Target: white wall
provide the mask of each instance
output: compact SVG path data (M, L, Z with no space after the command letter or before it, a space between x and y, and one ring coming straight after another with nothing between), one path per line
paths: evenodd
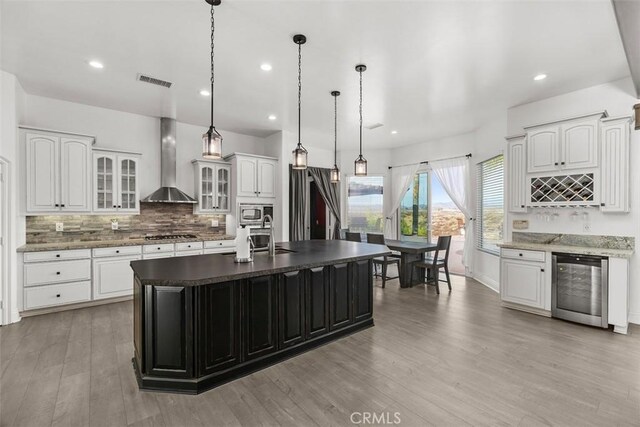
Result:
M17 293L18 269L16 249L25 243L25 219L19 215L19 199L18 183L20 179L20 167L17 131L17 127L23 118L25 106L25 94L20 84L12 74L0 70L0 156L10 163L10 171L8 176L10 192L10 229L6 248L9 252L9 281L0 285L0 290L7 288L11 304L5 304L5 319L10 323L20 320L17 303L19 299Z
M640 187L640 169L634 165L640 164L640 131L631 131L631 214L604 214L596 209L589 209L591 233L583 233L583 221L571 221L569 215L574 211L558 209L561 217L551 223L537 220L534 212L523 214L510 214L507 219L510 226L513 219L528 219L530 223L530 232L540 232L626 236L633 236L636 240L636 251L631 260L630 271L631 278L630 301L630 321L640 324L640 253L638 245L640 241L640 197L637 192ZM508 110L508 134L522 133L524 126L545 122L598 111L607 110L611 117L632 115L632 107L639 102L635 97L633 84L631 78L628 78L515 107ZM511 231L509 226L508 238Z
M26 95L26 116L21 124L49 129L87 134L96 136L96 147L142 152L142 167L144 171L140 185L141 197L145 197L160 186L160 118L151 117L38 96ZM177 185L180 189L193 196L195 188L191 160L201 158L201 136L208 128L207 124L201 127L177 122L176 132L177 144ZM239 152L254 154L264 154L265 139L218 129L223 136L223 155Z

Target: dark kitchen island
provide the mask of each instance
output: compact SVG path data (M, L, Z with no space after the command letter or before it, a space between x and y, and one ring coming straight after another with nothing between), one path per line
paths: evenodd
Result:
M186 393L199 393L354 332L373 326L372 308L373 288L372 258L390 254L386 246L342 241L315 240L279 243L276 255L270 258L266 252L256 253L252 263L238 264L233 261L234 255L204 255L135 261L131 263L134 274L134 369L141 389Z

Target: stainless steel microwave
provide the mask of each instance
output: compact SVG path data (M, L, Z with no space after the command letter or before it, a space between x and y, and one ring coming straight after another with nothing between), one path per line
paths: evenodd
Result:
M260 226L265 215L269 215L273 219L274 209L272 204L246 204L240 203L238 206L238 221L240 225L256 225Z

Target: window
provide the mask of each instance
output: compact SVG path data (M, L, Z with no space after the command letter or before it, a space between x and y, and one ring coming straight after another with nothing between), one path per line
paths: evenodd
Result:
M495 254L499 254L499 249L497 244L502 242L503 236L504 206L504 157L500 155L478 164L477 175L477 192L478 196L477 207L477 217L476 224L477 228L476 245L478 249Z
M402 236L414 236L418 237L429 238L429 203L428 199L429 191L429 182L427 173L417 173L414 178L409 189L402 200L400 206L400 231Z
M349 231L356 232L365 233L369 232L382 233L384 228L383 199L383 176L372 176L360 177L352 176L348 178L347 191L347 220Z

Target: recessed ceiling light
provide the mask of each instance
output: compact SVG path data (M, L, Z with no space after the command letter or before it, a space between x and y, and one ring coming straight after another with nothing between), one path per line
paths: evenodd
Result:
M260 67L263 71L271 71L272 69L272 68L271 64L266 63L262 63Z
M210 92L207 90L201 90L200 93L200 95L205 96L205 97L210 96Z
M539 81L544 79L548 76L545 74L539 74L534 77L534 78L535 81Z
M272 121L277 119L277 116L276 116L272 114L273 115L269 115L268 118L269 120L273 120Z
M392 129L391 134L395 134L394 135L398 133L398 131L397 130L393 130Z
M99 69L103 69L104 67L104 66L101 62L94 60L93 60L89 62L89 65L94 68Z

